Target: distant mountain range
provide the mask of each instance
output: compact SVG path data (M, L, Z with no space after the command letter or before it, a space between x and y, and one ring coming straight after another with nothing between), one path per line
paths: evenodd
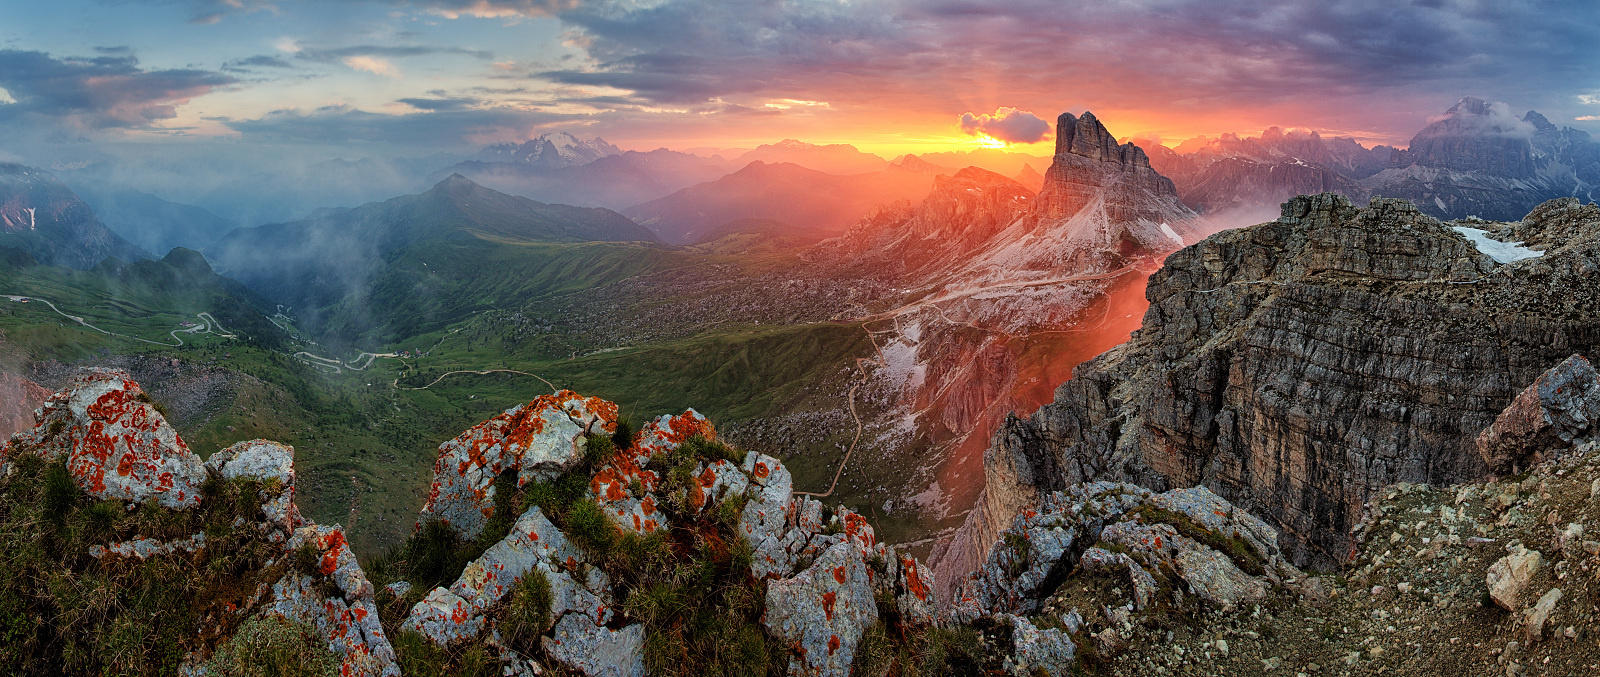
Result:
M130 260L150 257L147 253L109 229L99 221L92 209L69 188L47 172L17 164L0 163L0 246L25 252L33 259L44 264L87 269L112 256Z
M1274 206L1292 196L1330 191L1362 201L1374 196L1406 198L1428 214L1443 218L1478 217L1513 221L1546 199L1569 196L1593 201L1600 197L1600 146L1585 131L1557 127L1536 111L1515 116L1507 104L1466 97L1413 136L1406 150L1382 145L1367 148L1346 137L1326 138L1314 132L1286 132L1272 127L1258 138L1223 137L1190 139L1174 148L1153 147L1152 165L1174 180L1185 203L1208 213L1249 206Z
M73 187L75 191L92 208L94 213L115 231L146 251L163 254L179 246L199 251L239 225L201 207L169 201L148 193L131 190L106 189L99 184L91 182Z
M881 204L924 197L932 184L933 175L917 167L885 164L879 170L847 175L827 173L788 162L770 164L757 159L739 170L715 180L688 187L667 196L626 209L622 212L653 231L669 244L690 244L714 239L727 232L727 223L750 219L762 219L790 224L794 234L819 239L839 234Z
M488 163L507 163L547 169L559 169L591 163L604 157L622 154L620 149L598 137L582 139L568 132L561 131L544 134L519 144L513 143L503 143L487 146L474 156L473 161Z
M399 197L354 208L325 210L300 221L235 230L206 250L221 270L266 296L295 308L302 318L315 325L322 311L340 303L363 305L373 279L399 258L439 250L448 242L467 242L495 248L529 243L655 241L654 234L612 210L543 203L486 189L459 175L451 175L424 193ZM472 275L495 274L515 275L517 271L478 268Z
M646 152L631 151L601 157L589 163L554 167L538 164L477 159L452 165L447 171L464 175L485 186L504 192L549 202L621 209L662 197L689 186L719 178L737 167L721 157L709 158L663 149Z

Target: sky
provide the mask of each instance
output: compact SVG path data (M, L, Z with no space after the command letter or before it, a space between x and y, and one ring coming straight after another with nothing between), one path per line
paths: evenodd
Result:
M626 149L732 149L794 137L816 143L849 143L881 155L1001 146L1048 156L1052 122L1060 112L1091 110L1118 136L1176 142L1199 135L1252 134L1273 125L1398 145L1463 95L1508 102L1514 110L1538 109L1556 123L1600 133L1600 3L1472 0L1282 2L1179 0L1111 0L1081 3L1038 0L420 0L53 0L0 3L0 156L32 160L110 144L143 149L229 149L246 154L286 148L315 149L334 158L455 152L492 142L522 140L556 128L602 137Z

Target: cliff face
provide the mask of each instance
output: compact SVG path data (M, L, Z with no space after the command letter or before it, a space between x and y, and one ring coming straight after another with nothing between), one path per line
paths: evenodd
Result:
M1425 216L1404 201L1378 200L1359 210L1341 196L1327 194L1290 200L1277 221L1216 235L1170 256L1147 286L1148 312L1130 341L1079 367L1049 403L1028 419L1008 418L986 455L987 509L974 512L958 538L981 554L996 531L1040 492L1095 479L1129 480L1155 489L1201 485L1272 522L1285 533L1284 551L1294 563L1327 566L1346 560L1360 507L1378 488L1397 482L1453 483L1481 476L1487 470L1475 447L1476 436L1535 375L1564 356L1592 351L1600 337L1600 288L1589 273L1600 261L1600 208L1552 200L1516 224L1472 223L1463 231ZM1536 240L1550 248L1539 256L1502 263L1479 251L1479 246L1509 261L1520 251L1487 239L1475 246L1466 236L1486 232L1507 240ZM961 575L946 566L941 576Z
M1354 548L1342 571L1309 576L1284 560L1276 530L1201 486L1155 493L1134 485L1100 481L1052 490L1014 519L980 568L961 583L950 620L1011 637L1009 673L1065 674L1091 654L1096 675L1193 674L1589 674L1595 669L1591 629L1600 592L1600 541L1594 540L1595 501L1600 495L1600 449L1595 422L1600 410L1600 377L1589 362L1576 354L1558 362L1527 386L1478 438L1484 458L1519 474L1445 488L1402 483L1376 491L1347 535Z

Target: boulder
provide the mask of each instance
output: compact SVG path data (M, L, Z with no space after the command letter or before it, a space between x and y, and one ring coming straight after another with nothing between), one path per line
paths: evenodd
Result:
M556 624L553 636L543 638L542 643L546 651L563 664L591 677L642 677L645 673L643 654L645 631L643 625L635 624L616 630L594 624L575 614L569 614Z
M1600 423L1600 377L1587 359L1579 355L1573 355L1542 374L1516 397L1477 438L1477 451L1492 471L1504 474L1512 473L1557 456L1579 438L1593 435L1595 425Z
M705 417L690 408L678 416L664 415L647 423L629 448L618 451L609 463L598 471L590 481L590 495L612 521L620 528L638 533L650 533L668 528L665 513L659 510L660 501L654 493L661 478L660 473L646 468L655 457L673 450L692 437L700 436L710 440L716 437L715 428ZM694 488L695 482L691 481L687 491Z
M155 503L177 510L196 506L201 499L200 488L207 474L199 457L192 453L137 383L123 370L93 369L78 377L71 387L52 396L39 410L34 429L12 437L0 459L26 451L49 459L66 458L68 470L79 487L96 498Z
M1495 603L1508 611L1516 612L1522 609L1522 595L1524 590L1540 569L1543 557L1539 551L1527 549L1518 544L1512 548L1510 553L1498 560L1489 567L1486 574L1486 583L1491 597Z
M337 527L306 526L296 530L288 545L291 550L309 546L317 555L316 573L290 572L273 584L271 596L262 611L311 626L328 641L328 647L340 660L340 674L363 677L398 677L400 672L395 653L380 624L372 586L349 548L342 531ZM339 592L327 597L315 577L331 581Z
M507 535L466 566L459 578L448 588L436 588L412 609L402 626L420 633L441 645L477 636L485 626L488 611L511 593L517 583L537 569L550 583L552 594L551 619L558 619L570 613L583 618L592 625L609 623L613 617L610 582L602 571L586 564L581 551L535 506L521 516Z
M275 491L264 487L263 511L269 522L290 531L299 526L301 518L294 500L295 471L293 466L294 452L293 447L266 440L256 439L237 443L212 455L206 462L206 468L227 480L242 478L254 479L276 487Z

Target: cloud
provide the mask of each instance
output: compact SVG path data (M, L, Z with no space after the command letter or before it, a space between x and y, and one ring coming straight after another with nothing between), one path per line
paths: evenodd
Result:
M403 98L396 101L417 109L427 111L450 111L466 109L481 103L481 99L462 97L442 97L438 98Z
M383 58L361 55L344 56L341 60L346 66L356 70L368 72L382 76L392 78L400 78L400 71L391 63Z
M963 113L960 118L960 125L963 132L969 135L983 135L1009 144L1016 143L1029 144L1039 142L1050 134L1051 128L1047 121L1030 112L1008 107L1000 107L992 114Z
M451 19L466 17L481 18L516 18L554 15L560 11L575 8L578 4L578 0L436 0L428 3L431 13Z
M445 54L464 55L483 60L493 60L494 54L489 51L456 47L415 45L403 46L371 45L357 45L334 48L308 48L295 43L295 53L298 58L314 61L330 62L341 61L350 56L364 56L390 58Z
M255 69L265 68L282 69L294 69L294 65L283 59L273 55L256 55L249 57L231 60L223 64L222 70L230 72L245 72Z
M1600 3L1484 3L1473 0L1335 0L1313 3L1242 0L1221 13L1207 0L1131 0L1064 7L1048 0L884 0L877 2L726 2L714 0L595 0L555 11L573 37L565 43L585 56L578 63L533 74L565 85L614 87L661 105L790 98L829 101L835 110L934 111L955 115L1004 103L1028 110L1156 111L1167 119L1202 125L1240 119L1239 113L1281 124L1344 128L1355 113L1373 125L1410 133L1424 112L1438 110L1468 89L1560 113L1600 64L1589 33L1600 21Z
M194 69L144 70L133 55L105 55L93 57L55 57L41 51L0 50L0 84L13 102L0 108L0 123L30 123L82 131L116 128L146 128L157 122L177 117L176 108L192 99L236 82L234 77L226 74Z
M1583 115L1574 117L1574 121L1600 121L1600 115Z

